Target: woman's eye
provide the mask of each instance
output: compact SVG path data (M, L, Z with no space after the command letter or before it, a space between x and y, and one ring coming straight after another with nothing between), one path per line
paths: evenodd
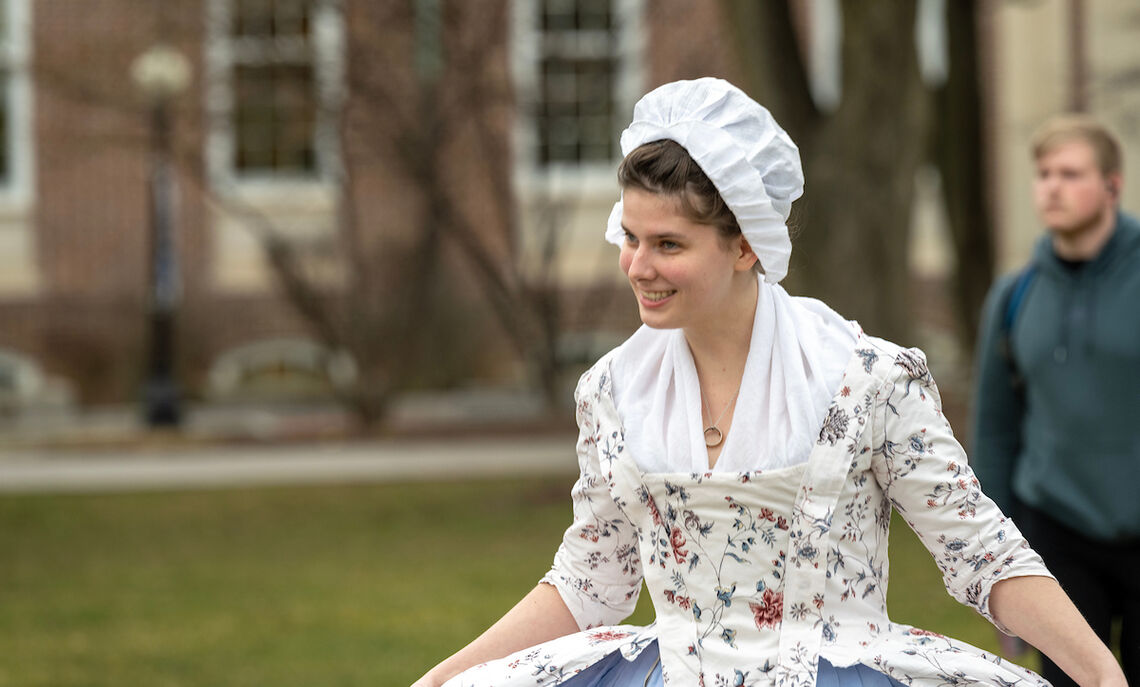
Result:
M665 250L674 250L680 247L677 243L673 241L665 240L660 243L660 247Z
M637 239L630 232L626 231L624 234L624 239L626 244L634 245L637 243Z

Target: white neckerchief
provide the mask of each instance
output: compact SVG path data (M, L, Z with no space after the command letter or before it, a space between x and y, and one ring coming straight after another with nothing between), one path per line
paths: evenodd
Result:
M859 335L857 324L847 321L818 300L792 297L780 286L758 279L758 296L751 343L731 425L713 472L734 472L775 469L806 462ZM702 422L702 400L695 365L682 329L658 330L643 326L619 348L612 363L614 401L625 430L625 441L639 467L646 472L709 472Z

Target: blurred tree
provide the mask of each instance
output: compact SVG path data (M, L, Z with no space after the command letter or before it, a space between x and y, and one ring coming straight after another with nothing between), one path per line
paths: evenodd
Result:
M512 95L505 56L508 3L503 0L475 4L432 0L407 0L403 2L353 3L346 18L349 48L347 82L340 109L341 159L340 253L348 267L348 284L333 289L306 269L306 258L270 221L247 211L283 292L328 349L349 352L359 371L355 384L341 390L344 399L367 425L381 421L393 393L419 383L447 383L430 372L461 360L463 349L487 334L486 318L497 323L551 408L563 401L556 344L561 333L560 296L551 267L557 255L556 226L547 226L543 265L522 271L514 251L517 219L511 183L508 132ZM407 202L399 211L382 211L368 195L375 185L356 178L382 168L385 182L406 190ZM396 27L413 28L400 40L383 40L400 32ZM458 379L467 379L474 370L452 370Z
M908 0L886 3L858 0L837 3L842 19L840 99L834 109L823 111L812 97L802 41L789 1L721 0L746 80L800 145L809 190L793 211L793 233L799 230L789 286L826 301L873 332L904 341L912 340L908 255L915 172L921 164L935 164L940 173L956 262L952 279L953 301L962 351L972 351L981 306L993 275L992 215L988 203L989 181L985 159L976 0L955 0L944 3L949 63L946 81L932 90L921 80L914 44L916 1Z
M959 329L961 351L972 351L976 339L981 308L994 275L995 263L992 215L987 201L991 183L985 158L977 28L978 0L955 0L946 4L946 20L949 55L949 69L946 82L936 92L936 116L932 133L933 160L938 164L956 259L956 269L953 276L953 292Z
M746 83L769 107L799 146L808 186L804 198L796 204L793 220L796 244L789 280L790 288L824 300L846 316L859 320L869 331L904 342L911 340L908 255L915 172L925 159L931 103L920 75L914 41L915 1L879 2L864 0L837 3L842 13L841 90L836 108L826 112L813 101L804 55L788 1L723 0L730 32L735 41Z

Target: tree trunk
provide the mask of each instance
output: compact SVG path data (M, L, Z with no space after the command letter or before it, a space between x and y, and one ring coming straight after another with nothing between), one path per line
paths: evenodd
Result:
M947 81L937 94L937 114L933 149L942 179L942 186L957 263L953 281L953 292L962 351L972 351L977 335L980 312L989 286L994 276L994 249L991 242L992 220L986 200L989 183L985 162L981 96L978 71L977 0L958 0L946 4L950 68Z
M859 320L867 331L904 342L911 341L908 252L915 173L924 156L930 102L920 78L914 46L915 2L843 1L842 98L835 112L821 113L812 105L801 52L790 38L797 35L786 2L724 1L747 83L755 85L757 99L766 104L799 145L806 179L805 195L793 212L792 230L795 247L787 285L791 291L820 298L848 318Z

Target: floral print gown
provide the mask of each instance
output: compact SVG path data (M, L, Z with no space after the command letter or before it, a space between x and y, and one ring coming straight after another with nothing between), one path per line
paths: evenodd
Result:
M898 510L937 560L948 592L992 621L987 604L992 584L1007 577L1050 574L1016 529L982 492L941 411L938 393L921 352L862 335L806 464L746 473L646 474L627 450L613 400L608 355L583 376L576 391L581 475L573 490L574 519L544 581L555 586L584 630L473 668L447 682L447 687L530 687L574 684L573 676L616 651L631 659L657 639L665 685L732 687L752 686L811 687L821 655L837 667L861 663L908 685L943 687L975 684L1030 687L1048 684L1031 672L962 642L888 620L886 609L888 571L887 546L891 507ZM647 628L616 624L633 610L643 579L652 597L658 620Z

